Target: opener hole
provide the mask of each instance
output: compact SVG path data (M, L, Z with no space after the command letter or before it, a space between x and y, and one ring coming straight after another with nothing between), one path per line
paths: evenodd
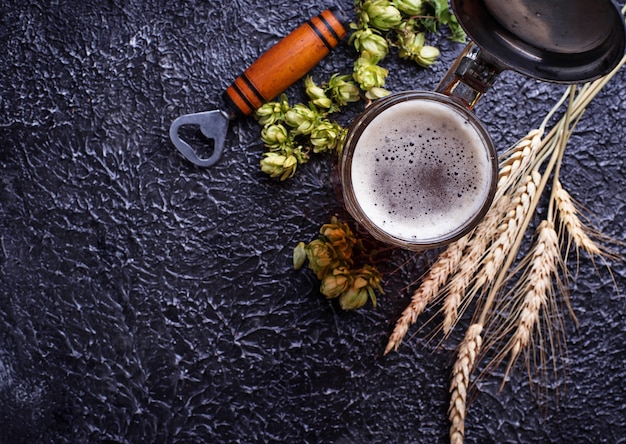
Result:
M215 140L212 138L207 138L201 131L199 126L195 125L182 125L178 130L179 137L191 146L196 154L201 159L208 159L213 154L215 147Z

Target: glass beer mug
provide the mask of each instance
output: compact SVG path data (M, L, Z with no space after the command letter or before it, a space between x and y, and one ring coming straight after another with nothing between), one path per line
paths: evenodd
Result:
M498 173L498 159L495 147L485 127L471 110L503 71L510 69L539 80L562 83L573 83L592 80L605 74L615 67L624 54L625 38L624 19L611 0L452 0L452 8L470 40L434 91L411 91L392 94L375 102L350 124L338 168L344 204L353 218L375 238L387 244L411 250L421 250L447 244L465 235L481 221L491 204L495 193Z

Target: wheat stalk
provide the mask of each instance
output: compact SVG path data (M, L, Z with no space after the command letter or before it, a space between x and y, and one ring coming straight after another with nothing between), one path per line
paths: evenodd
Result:
M562 187L558 179L565 148L574 128L590 102L626 62L626 55L611 73L578 89L572 85L546 117L538 129L531 131L501 157L497 189L492 209L472 233L448 247L427 273L421 285L414 293L410 304L397 322L384 354L398 347L409 327L432 301L443 299L444 318L440 327L446 336L477 294L482 294L475 305L471 324L459 346L452 373L449 415L451 444L461 444L464 440L468 390L470 377L483 347L483 331L488 331L489 347L504 344L502 351L496 350L496 361L509 356L505 379L521 354L532 346L535 336L542 342L542 319L545 314L547 330L554 354L553 324L561 320L554 284L555 280L571 311L559 272L567 279L566 258L561 257L560 244L562 239L589 253L592 258L598 256L607 257L607 251L594 240L606 238L584 225L571 197ZM554 177L547 217L538 228L536 240L526 258L521 260L516 270L509 270L514 264L541 197L550 177ZM546 135L545 128L552 115L569 98L565 114ZM502 292L503 286L517 276L521 269L521 276L509 292ZM506 201L509 208L494 209Z
M475 321L473 325L485 326L490 320L494 306L498 307L497 296L501 293L501 288L506 279L509 268L513 263L521 245L524 233L530 223L531 217L538 204L541 195L546 185L551 172L560 162L566 141L570 137L569 125L571 118L571 108L573 101L573 91L570 87L570 102L565 116L559 124L557 129L550 132L549 137L540 144L541 149L535 158L527 167L535 177L530 188L533 195L529 197L528 203L523 203L519 209L519 217L515 213L515 230L511 230L511 238L506 240L507 251L503 256L502 263L486 276L485 285L489 280L489 289L485 299L482 303L474 317ZM462 433L458 432L458 420L450 415L451 429L451 442L462 442ZM537 172L533 173L534 170L538 170L542 163L549 158L548 163L542 176ZM521 201L514 201L516 208ZM525 205L528 205L528 209L524 210ZM502 333L497 331L495 336ZM499 244L495 239L494 244ZM482 257L488 257L488 253Z
M444 316L442 328L446 336L456 323L458 316L458 309L467 293L465 305L469 303L471 299L494 280L504 261L511 247L523 221L530 210L530 204L536 193L541 177L536 170L522 179L511 199L505 193L499 197L493 208L500 208L488 215L480 228L482 232L468 247L468 251L457 273L451 280L443 306ZM492 238L496 232L494 242Z
M482 343L482 339L481 334L484 327L480 324L472 324L468 329L464 338L459 347L456 361L453 366L450 390L451 396L449 409L448 413L450 422L450 440L451 444L462 444L464 439L468 389L470 382L470 375L475 365Z

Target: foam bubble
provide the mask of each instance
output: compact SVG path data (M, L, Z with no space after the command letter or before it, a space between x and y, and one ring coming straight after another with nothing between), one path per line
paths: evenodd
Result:
M414 100L398 103L383 111L371 121L359 138L352 159L351 172L355 197L364 212L372 222L392 236L411 241L434 239L455 231L479 212L490 189L491 164L486 145L478 132L466 118L454 109L438 102L427 100Z

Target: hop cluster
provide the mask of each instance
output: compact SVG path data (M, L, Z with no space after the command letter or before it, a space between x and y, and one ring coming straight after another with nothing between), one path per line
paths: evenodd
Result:
M293 260L295 269L301 268L307 259L309 267L321 282L320 291L329 299L338 298L340 306L345 310L352 310L362 307L370 298L376 307L376 292L383 293L381 285L382 279L376 268L368 264L356 268L356 257L363 252L362 244L356 238L348 225L333 217L330 223L322 226L320 230L320 237L308 244L300 242L294 250Z
M374 100L390 94L384 87L389 71L379 64L388 54L391 46L398 48L399 57L412 60L422 67L432 66L439 56L439 49L425 44L426 32L436 32L439 25L448 25L452 33L450 38L462 42L466 37L449 9L447 0L355 0L357 23L352 23L353 32L349 40L358 53L351 76L335 74L323 85L316 84L310 76L305 79L305 89L309 100L308 104L299 103L291 106L284 94L277 101L266 103L256 111L255 116L263 128L261 132L261 139L268 151L264 153L260 164L262 171L274 178L285 180L293 176L300 165L309 161L311 153L340 152L347 131L328 116L339 111L343 106L360 100L362 90L366 99Z
M388 71L378 64L389 54L389 46L397 47L399 57L413 61L422 67L428 67L435 63L440 54L438 48L426 44L426 32L436 32L439 25L447 25L451 32L450 38L455 41L465 41L465 35L454 16L450 11L447 0L355 0L357 11L357 22L352 24L354 31L350 38L351 43L360 55L354 64L353 77L362 90L366 91L365 95L370 101L390 94L384 87Z
M267 102L256 111L255 116L262 125L261 138L268 151L264 153L261 162L262 171L274 178L284 180L293 176L298 166L309 161L309 152L318 153L332 151L338 147L345 136L346 130L337 123L329 119L329 115L340 110L342 106L360 99L358 86L351 80L350 76L334 74L325 85L317 85L310 76L305 79L305 88L309 101L308 105L300 103L291 106L283 93L277 102Z

